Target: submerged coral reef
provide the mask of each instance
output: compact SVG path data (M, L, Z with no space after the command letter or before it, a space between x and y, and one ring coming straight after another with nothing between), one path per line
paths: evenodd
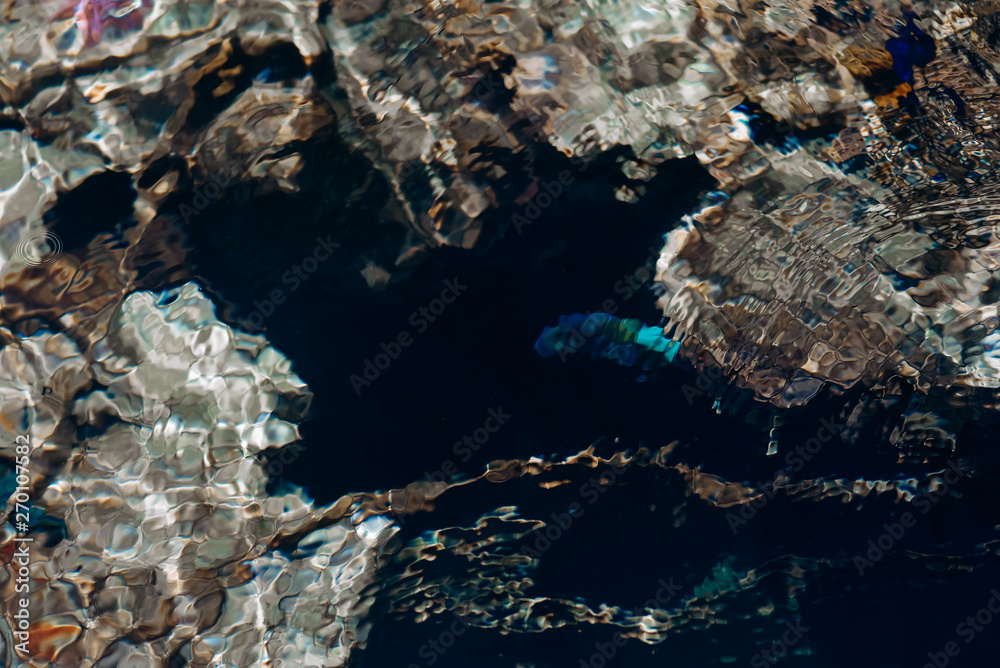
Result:
M584 498L612 484L575 485L599 468L660 499L665 527L683 531L688 512L726 529L725 513L763 498L810 504L821 520L846 503L861 516L878 503L910 508L943 488L941 469L888 477L823 475L796 481L782 468L768 484L735 483L679 460L673 446L618 454L498 458L485 470L385 491L360 490L326 506L286 483L269 488L268 463L303 449L299 432L313 396L288 359L263 337L237 328L229 308L187 263L189 238L227 202L299 194L310 203L296 212L362 239L337 271L354 271L380 289L443 246L473 250L518 231L517 207L558 197L540 163L582 165L614 155L623 174L618 199L639 202L666 161L693 156L717 182L685 220L662 220L665 244L656 267L664 325L579 313L542 332L536 349L545 356L590 353L628 364L722 369L727 381L775 411L800 407L824 392L863 395L846 411L855 430L875 408L916 392L889 440L912 462L954 453L961 428L996 416L1000 374L1000 284L994 206L996 201L998 22L995 3L621 1L382 2L3 1L0 12L0 454L7 468L0 643L7 664L78 666L344 666L361 652L381 617L426 621L453 613L468 627L523 634L605 624L646 643L748 620L791 621L811 591L814 574L850 582L858 562L831 541L810 554L704 564L672 599L639 609L527 592L542 549L523 545L555 524L509 502L402 539L399 526L438 507L463 509L461 492L503 482L511 500L541 489L555 497L574 485ZM96 178L129 194L126 209L93 238L66 245L50 230L57 211ZM928 540L892 558L937 573L972 571L1000 554L994 534L977 534L942 548ZM30 643L17 623L17 538L35 536L30 570ZM30 497L31 526L17 527L18 493ZM30 442L29 467L19 463L19 435ZM962 480L979 476L975 463L961 461ZM274 224L294 236L296 219Z

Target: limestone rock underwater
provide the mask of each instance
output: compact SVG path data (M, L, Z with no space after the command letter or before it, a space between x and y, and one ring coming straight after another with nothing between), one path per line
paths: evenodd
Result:
M995 131L997 58L986 15L951 33L943 22L906 11L880 44L847 45L846 41L815 40L811 56L819 59L827 46L843 49L835 63L843 85L836 95L820 86L780 102L775 88L735 104L707 133L699 156L718 180L719 188L707 194L701 207L667 235L656 278L666 334L681 347L679 355L699 367L718 366L734 383L781 410L802 405L823 391L867 390L863 402L893 401L902 382L919 392L889 438L899 448L952 451L956 434L967 422L995 420L1000 394L997 353L997 235L992 212L996 199L996 162L1000 149ZM816 34L846 25L828 15Z

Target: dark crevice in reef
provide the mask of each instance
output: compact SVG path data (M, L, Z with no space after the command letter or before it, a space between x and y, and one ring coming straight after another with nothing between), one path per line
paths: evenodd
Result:
M230 107L234 100L249 87L255 78L269 83L301 78L307 74L308 69L300 53L294 45L286 43L279 44L271 48L261 56L254 56L245 52L239 40L234 39L229 41L230 52L225 62L205 73L194 85L195 103L186 120L188 127L200 127L209 123ZM213 61L223 47L217 45L201 58L207 62ZM219 87L225 83L231 86L225 95L218 95Z
M72 190L61 195L58 201L45 215L43 219L47 226L61 241L65 249L71 251L85 246L101 233L113 233L117 225L132 218L133 204L138 194L132 187L132 176L124 172L104 171L88 178Z
M263 303L275 289L294 295L300 288L337 290L348 274L356 278L368 259L390 267L405 243L405 229L396 222L378 222L380 211L391 195L388 183L360 156L349 152L337 138L333 137L296 146L305 165L297 179L300 191L294 195L280 192L258 194L259 184L245 181L232 186L184 225L190 249L188 257L199 283L225 306L220 316L253 332L269 331L279 323L281 316L272 318L267 308L261 309L254 305ZM196 194L189 186L161 205L161 212L180 216L180 206L191 203ZM309 272L302 274L300 264L324 244L341 244ZM265 317L265 322L246 319L256 312ZM327 256L325 249L318 256Z
M386 181L334 139L302 147L306 163L302 192L294 196L275 193L244 200L231 190L186 225L192 273L220 307L220 316L242 329L266 332L270 343L287 355L316 395L311 416L302 429L307 451L284 470L288 481L306 485L325 502L349 491L406 484L425 475L426 462L454 458L451 445L482 424L490 408L501 407L515 417L461 469L472 473L493 458L576 451L607 435L623 435L633 445L661 446L659 433L674 433L674 425L636 425L632 413L657 414L663 401L685 402L679 387L692 376L676 369L664 371L668 380L655 386L636 382L640 370L570 359L566 364L539 358L531 348L540 332L560 314L599 309L610 298L620 309L616 315L660 322L654 294L645 288L631 289L624 280L638 269L655 263L664 233L695 205L697 195L713 182L693 158L665 164L637 206L616 201L613 188L627 181L618 167L626 152L612 151L584 169L554 150L538 150L530 168L543 187L568 172L573 179L536 220L518 230L510 220L526 206L509 206L490 216L476 249L438 248L403 281L377 292L368 287L360 273L369 260L392 270L406 233L398 223L374 223L390 193ZM371 385L358 388L350 379L404 331L414 340ZM318 239L341 245L303 281L294 272L318 246ZM458 283L460 295L440 316L420 314L449 284ZM578 416L599 405L601 418L585 424Z
M24 122L20 118L4 117L0 117L0 131L9 130L13 130L22 133L25 128Z
M755 143L771 145L783 151L789 151L796 148L796 143L803 144L813 140L834 138L846 125L846 115L842 113L829 114L821 125L803 129L795 128L771 115L758 104L749 100L745 100L735 108L748 116L752 139Z
M352 490L404 485L427 474L428 462L455 461L463 472L478 472L486 462L496 458L575 452L608 435L624 437L618 447L663 446L661 433L693 440L705 438L711 402L705 398L692 409L706 420L683 425L634 420L634 415L657 415L665 405L686 401L680 387L694 376L676 369L664 370L661 381L637 382L641 371L582 360L541 359L532 350L535 339L559 314L600 309L611 299L619 316L660 322L654 294L645 288L631 289L624 280L638 269L655 262L665 232L695 204L697 193L711 186L711 180L693 159L666 164L637 206L616 201L612 188L625 181L613 156L581 170L564 157L543 151L532 166L541 184L557 182L561 172L570 172L574 181L520 234L509 221L522 207L499 210L483 234L494 241L471 250L439 248L404 281L375 293L365 284L352 260L375 240L359 237L374 226L361 226L352 206L341 216L306 223L290 202L257 201L252 210L206 212L192 229L196 270L211 287L234 303L236 321L267 310L266 332L273 345L287 354L316 395L310 420L301 428L307 451L285 469L285 477L327 501ZM316 235L329 233L342 247L308 280L292 288L280 277L309 251ZM461 463L451 447L481 425L491 408L501 408L513 417L489 442ZM374 380L360 383L369 361L397 342L403 333L413 340ZM460 290L453 303L437 316L422 312L448 288L449 282ZM296 217L296 229L276 234L271 215ZM265 299L276 288L283 302L273 307ZM250 273L263 264L280 268L277 272Z

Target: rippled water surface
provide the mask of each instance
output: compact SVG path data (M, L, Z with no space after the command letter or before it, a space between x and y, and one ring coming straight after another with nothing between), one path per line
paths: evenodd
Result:
M995 667L1000 647L1000 180L1000 5L993 2L785 2L586 0L452 1L358 0L0 0L0 618L2 666L273 668L765 666Z

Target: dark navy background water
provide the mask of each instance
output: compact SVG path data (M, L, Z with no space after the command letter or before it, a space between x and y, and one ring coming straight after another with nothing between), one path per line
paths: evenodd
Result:
M235 325L282 283L282 274L314 250L317 236L328 236L342 246L267 319L260 331L294 363L297 372L315 393L312 414L301 430L307 451L285 470L285 481L303 486L322 504L351 492L401 488L454 459L453 444L482 425L492 407L512 417L460 470L475 475L491 460L534 456L562 458L595 444L599 455L680 441L672 460L736 481L768 481L778 465L766 452L771 410L745 397L730 398L719 415L707 394L689 402L683 388L698 381L695 371L669 367L642 379L642 371L601 360L542 358L532 348L540 332L563 314L598 310L609 297L621 307L614 315L660 323L654 295L645 288L626 301L614 286L650 260L650 253L714 182L692 157L663 164L637 205L616 201L612 189L625 181L612 154L582 172L553 151L532 167L543 180L557 179L561 170L572 170L574 182L539 219L518 233L506 221L522 207L505 208L486 226L484 243L471 250L439 248L400 281L373 291L359 273L367 259L392 269L401 233L396 225L374 223L390 190L333 140L312 147L311 165L327 164L323 173L305 174L304 194L254 196L235 190L183 227L190 264L173 282L193 277L223 306L223 316ZM661 579L675 579L689 593L726 557L740 571L789 555L819 559L859 552L906 508L884 499L856 507L774 500L747 527L734 536L721 513L692 501L681 526L675 527L666 473L634 470L542 557L532 594L636 607L653 595ZM948 561L885 559L862 578L853 569L820 569L806 577L797 612L810 631L799 646L811 654L783 658L780 666L922 666L951 639L957 623L983 606L1000 580L995 555L979 558L975 571L947 570ZM493 630L470 629L431 664L420 650L453 622L447 618L420 624L388 618L376 625L367 650L351 657L354 666L580 666L615 630L607 626L578 626L535 634L502 635ZM614 666L745 666L784 631L783 621L762 616L752 621L685 632L654 647L632 640L608 662ZM963 488L963 499L942 501L904 538L901 549L967 555L995 534L997 495L989 474ZM898 464L877 425L855 444L829 446L798 475L889 478L941 468ZM527 486L498 489L412 518L404 527L403 538L449 523L468 526L482 513L501 505L517 505L543 516L566 508ZM111 231L128 209L90 208L82 201L58 208L51 218L68 247L100 231ZM782 444L802 442L815 434L820 419L838 412L849 398L823 397L805 410L791 413L779 436ZM414 342L359 395L349 380L405 330ZM999 619L947 665L993 667L1000 644ZM423 333L417 334L409 315L439 296L449 279L468 287ZM962 451L992 467L995 432L984 427L962 433ZM127 182L104 178L97 189L111 202L133 197Z

